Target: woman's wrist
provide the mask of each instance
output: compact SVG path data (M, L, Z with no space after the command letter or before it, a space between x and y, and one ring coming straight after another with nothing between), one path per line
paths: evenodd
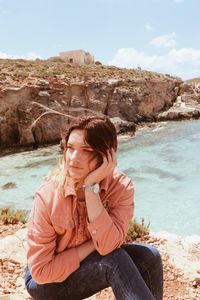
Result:
M92 185L96 183L99 183L99 181L94 179L91 179L87 178L89 179L86 178L83 183L83 185Z

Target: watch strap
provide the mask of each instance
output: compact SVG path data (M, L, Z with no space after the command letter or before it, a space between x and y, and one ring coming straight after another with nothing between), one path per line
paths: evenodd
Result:
M87 184L89 185L83 184L82 186L83 190L90 191L96 194L98 194L100 191L100 187L98 183L93 183L95 184Z

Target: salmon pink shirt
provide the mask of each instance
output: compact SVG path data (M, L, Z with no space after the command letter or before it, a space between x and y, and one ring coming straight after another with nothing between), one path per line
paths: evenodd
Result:
M65 186L64 191L64 196L60 197L58 191L50 181L45 182L36 193L28 224L28 245L27 258L29 269L34 280L39 284L64 281L70 274L79 268L80 262L76 247L89 240L92 240L95 248L101 255L106 255L122 245L125 239L129 223L133 215L134 200L134 191L131 179L121 172L114 172L103 180L100 184L101 189L100 194L100 198L104 207L99 216L90 224L87 218L87 211L85 201L81 202L77 200L76 191L70 186Z

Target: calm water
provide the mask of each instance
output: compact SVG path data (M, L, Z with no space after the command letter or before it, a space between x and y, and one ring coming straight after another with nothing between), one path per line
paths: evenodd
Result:
M118 169L123 170L133 179L136 191L136 206L135 215L139 221L143 216L146 223L150 222L150 231L157 231L164 230L183 235L196 234L200 234L200 124L200 120L184 122L166 123L159 124L155 129L142 129L138 131L136 137L120 143L118 157ZM34 192L38 187L42 181L43 176L56 165L56 158L60 155L58 146L54 146L48 148L11 155L0 158L0 207L10 206L16 208L27 209L31 208ZM15 187L8 189L4 189L3 185L9 182L15 183Z

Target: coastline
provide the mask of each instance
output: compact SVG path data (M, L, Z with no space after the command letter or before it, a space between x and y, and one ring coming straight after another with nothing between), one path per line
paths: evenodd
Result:
M184 120L180 120L174 121L176 120L170 120L154 122L146 122L137 124L135 133L130 132L126 132L120 133L116 136L119 142L127 141L133 138L139 133L146 130L151 129L155 129L155 131L156 131L163 127L162 125L169 123L176 122L188 122L196 120L194 119L188 119ZM25 146L27 147L21 146L8 146L10 147L4 149L0 149L0 158L6 156L14 154L38 150L58 145L59 147L59 142L52 142L54 143L50 143L38 146L39 147L33 146ZM62 149L61 152L62 154Z

